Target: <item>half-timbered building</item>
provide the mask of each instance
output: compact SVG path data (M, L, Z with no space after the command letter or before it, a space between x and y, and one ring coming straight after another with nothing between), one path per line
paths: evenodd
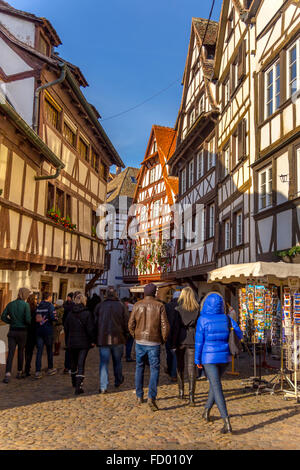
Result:
M0 105L0 198L0 308L15 295L19 287L26 286L39 295L44 290L52 292L54 298L65 298L67 291L85 290L85 280L88 273L98 275L102 272L104 263L105 242L95 237L93 228L97 223L96 211L99 205L105 202L109 165L124 166L120 158L99 122L99 115L96 109L87 102L80 87L87 87L87 81L78 67L62 59L54 50L61 42L50 21L15 9L1 0L0 5L0 82L2 99Z
M215 229L217 209L216 149L217 145L215 128L219 112L216 97L216 85L211 81L214 63L216 43L218 31L218 23L199 18L193 18L192 23L190 40L183 80L183 95L176 125L178 132L175 152L169 161L170 173L179 177L178 214L176 235L177 239L177 258L174 267L176 278L185 282L191 283L195 289L205 291L206 285L207 273L216 266L216 236Z
M172 244L173 235L173 216L172 209L178 189L178 181L176 177L170 176L167 164L174 152L176 141L176 131L172 128L155 125L152 128L144 159L139 172L137 184L133 202L133 206L128 226L128 234L131 239L124 245L124 281L130 282L138 281L142 285L152 282L158 282L169 277L175 257L174 248Z
M124 259L123 246L127 239L124 235L126 231L129 210L132 205L137 183L137 179L139 170L136 168L128 167L123 171L118 171L122 168L117 169L117 173L113 177L107 186L107 196L106 201L108 214L106 218L108 235L106 243L104 270L99 280L94 287L94 291L98 294L100 290L104 295L107 286L113 286L117 291L119 298L130 297L129 289L132 285L123 283L123 267Z
M218 180L218 223L217 227L218 235L217 266L220 267L231 264L251 262L250 239L250 212L252 179L251 174L251 146L254 140L253 115L253 108L251 98L252 82L251 71L253 39L251 32L250 24L243 21L247 8L251 2L243 2L232 0L224 0L220 20L215 66L213 78L217 80L217 100L220 111L217 129L217 146L219 157Z
M260 261L278 261L277 251L289 250L300 242L300 100L300 3L293 1L276 1L264 0L259 6L254 19L254 24L256 40L255 49L254 100L255 106L254 115L256 143L252 165L254 182L253 200L253 230L256 236L253 248L256 259Z

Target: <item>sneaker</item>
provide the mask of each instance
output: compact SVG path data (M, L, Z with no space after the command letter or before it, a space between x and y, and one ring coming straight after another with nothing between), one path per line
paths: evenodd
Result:
M8 384L10 381L10 377L11 379L10 373L9 375L5 375L5 378L3 379L3 383Z
M49 376L55 375L57 373L57 369L48 369L47 374Z
M42 374L41 372L36 372L35 375L35 379L41 379L43 375Z

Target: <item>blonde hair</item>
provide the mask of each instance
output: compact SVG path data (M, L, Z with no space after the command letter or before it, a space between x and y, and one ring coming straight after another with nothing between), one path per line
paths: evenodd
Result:
M195 297L194 290L190 287L184 287L181 292L180 296L178 300L178 304L182 306L185 310L190 311L200 310L199 309L199 305Z
M87 297L80 293L76 296L74 302L75 300L75 304L83 304L85 307L87 302Z

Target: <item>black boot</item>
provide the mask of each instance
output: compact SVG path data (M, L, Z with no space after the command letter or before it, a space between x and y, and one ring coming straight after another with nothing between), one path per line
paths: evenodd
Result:
M71 371L71 375L72 387L76 388L74 387L76 387L76 372L72 373Z
M75 395L78 395L84 393L84 391L82 387L83 379L84 381L84 376L76 375L75 380Z
M189 378L189 406L195 407L194 395L195 397L195 392L196 380L194 375L193 377Z
M177 371L177 379L179 391L179 399L184 399L184 378L182 374L179 374Z
M231 433L232 433L232 430L229 418L228 416L227 418L223 419L224 423L224 426L221 431L222 434Z
M206 422L210 422L211 421L210 418L210 409L206 408L204 408L204 413L203 411L202 417Z

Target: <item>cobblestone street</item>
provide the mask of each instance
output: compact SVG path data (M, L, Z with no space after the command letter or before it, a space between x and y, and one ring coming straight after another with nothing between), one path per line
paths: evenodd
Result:
M300 449L300 442L295 437L300 426L300 406L293 400L285 401L280 394L272 395L267 393L257 396L252 392L246 392L241 384L249 360L248 356L244 354L240 361L240 368L244 373L237 377L225 374L224 386L229 412L232 418L234 434L223 436L219 433L222 423L217 408L212 411L213 423L205 424L201 418L202 409L207 396L208 382L203 380L197 382L196 395L196 408L191 408L177 398L177 384L171 384L167 375L163 372L165 363L163 354L159 390L157 403L161 411L154 413L150 411L147 404L136 406L135 400L134 383L135 363L124 363L125 383L117 390L112 384L107 395L98 395L98 349L93 349L88 356L85 386L85 394L79 397L74 397L69 377L63 374L63 352L56 360L56 365L60 368L58 374L38 381L30 378L19 381L13 377L9 385L0 383L1 402L0 407L0 441L2 450L11 449L91 449L122 450L131 449L168 450L258 449ZM144 378L148 381L148 367ZM1 365L1 378L5 366ZM252 374L249 367L248 376Z

